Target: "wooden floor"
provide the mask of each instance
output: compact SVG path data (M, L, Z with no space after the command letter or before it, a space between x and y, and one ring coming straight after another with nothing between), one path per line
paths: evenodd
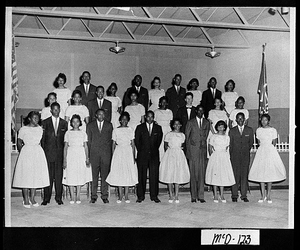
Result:
M144 202L140 203L136 203L136 198L134 194L130 195L131 203L127 204L123 201L120 205L116 203L117 197L112 192L109 204L104 204L100 197L95 204L91 204L86 196L82 194L81 198L82 204L70 204L68 198L64 199L64 204L60 206L56 203L53 196L50 203L46 206L32 207L28 210L22 206L22 196L12 197L11 222L12 227L145 227L178 228L182 227L189 228L277 228L281 229L288 228L288 189L272 190L272 204L257 202L260 197L260 191L256 190L251 190L251 194L248 194L249 203L245 203L239 199L237 203L232 203L230 192L225 192L225 197L228 203L214 203L212 197L212 192L205 192L206 203L191 203L189 192L181 192L179 198L180 204L172 204L168 203L168 195L165 193L158 195L161 202L157 204L150 200L148 193ZM40 195L36 201L41 202Z

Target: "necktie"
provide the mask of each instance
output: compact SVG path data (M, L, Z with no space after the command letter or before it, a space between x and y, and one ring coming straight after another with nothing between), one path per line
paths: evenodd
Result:
M212 90L213 98L214 100L215 97L215 89Z
M89 85L85 84L85 88L86 96L88 95L88 86Z
M241 136L243 131L242 127L239 127L240 132Z
M102 129L101 123L100 121L99 124L99 128L100 134Z
M102 106L102 100L100 100L99 103L99 108L103 107Z
M201 123L201 119L199 119L199 127L200 129L202 124Z
M149 136L151 136L151 131L152 133L151 128L151 124L149 124Z
M55 118L55 128L54 126L55 133L55 137L57 134L58 120L58 118Z
M177 94L179 94L179 91L180 87L178 86L176 86Z

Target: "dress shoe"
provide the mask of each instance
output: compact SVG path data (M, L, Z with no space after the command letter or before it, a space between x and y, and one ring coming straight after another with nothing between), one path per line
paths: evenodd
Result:
M141 203L143 200L139 198L135 201L138 203Z
M198 201L202 202L200 203L204 203L207 202L203 199L198 199Z
M232 198L232 202L237 202L237 198Z
M192 204L193 203L196 203L198 201L195 199L191 199Z
M156 203L160 203L161 202L157 197L153 199L150 200L153 201Z
M51 203L47 201L43 201L41 204L41 205L45 205L44 206L48 204L49 203Z
M249 202L250 201L246 198L241 199L245 202Z
M90 203L95 203L97 199L93 198L90 200Z
M58 206L59 205L62 205L63 203L63 201L59 200L61 201L57 201Z
M104 202L105 204L110 202L109 201L107 198L101 199L103 200L103 204Z

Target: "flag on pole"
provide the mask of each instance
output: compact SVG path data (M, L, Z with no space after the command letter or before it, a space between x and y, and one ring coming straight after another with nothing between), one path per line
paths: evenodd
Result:
M15 38L13 33L12 38L12 82L11 89L12 87L11 106L11 124L12 130L15 136L16 130L16 103L17 103L19 99L18 92L18 81L17 72L16 57L15 42Z
M262 63L260 77L257 91L259 95L259 117L263 114L268 113L268 93L267 82L266 67L265 52L265 48L266 44L264 45L263 46L262 59Z

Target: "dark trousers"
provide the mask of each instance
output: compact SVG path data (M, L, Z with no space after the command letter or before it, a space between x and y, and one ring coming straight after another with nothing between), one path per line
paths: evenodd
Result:
M49 202L51 198L53 186L53 182L55 182L55 199L57 202L62 200L62 196L63 188L62 184L63 170L62 165L57 163L58 162L48 162L48 167L50 183L50 186L44 188L44 196L43 200Z
M157 198L159 191L159 161L151 159L147 159L149 160L142 160L138 161L138 178L137 191L137 195L139 199L145 199L146 186L147 180L147 170L149 167L149 183L150 195L150 199L154 199Z
M101 181L101 198L103 199L107 199L108 197L108 184L106 181L106 179L109 173L110 169L110 162L108 162L104 160L100 157L100 163L96 164L91 164L92 166L92 189L91 198L93 199L97 199L98 197L97 193L98 185L99 175L100 173Z
M239 197L238 192L239 187L240 187L241 199L246 198L247 196L248 184L248 180L249 164L243 165L232 165L236 183L232 187L232 198L237 198Z

